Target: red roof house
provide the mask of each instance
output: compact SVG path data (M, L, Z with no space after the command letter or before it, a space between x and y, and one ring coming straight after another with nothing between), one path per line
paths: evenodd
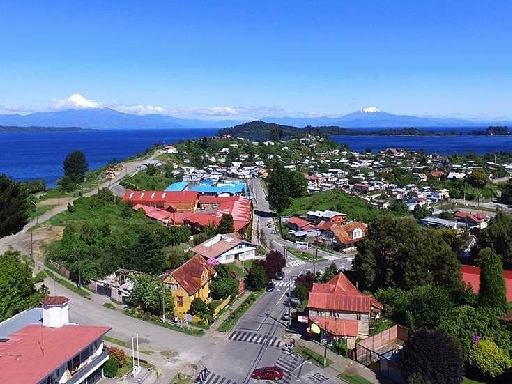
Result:
M341 272L325 284L315 283L310 293L307 306L310 320L315 323L322 329L329 332L334 336L349 338L364 337L369 335L369 323L370 319L379 315L383 305L373 298L360 292L347 278L342 272Z

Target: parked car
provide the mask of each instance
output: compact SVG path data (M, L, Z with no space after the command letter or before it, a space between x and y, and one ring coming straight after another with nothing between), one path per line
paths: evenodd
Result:
M283 314L281 318L283 321L287 321L287 323L290 319L290 315L287 312L283 313Z
M264 367L255 369L252 374L252 378L258 379L275 380L281 380L284 376L284 370L281 368L274 366L270 366L268 367Z
M279 280L283 280L285 276L284 270L283 272L282 270L276 273L276 279Z
M275 289L275 283L271 282L270 281L267 285L266 290L268 292L273 292Z

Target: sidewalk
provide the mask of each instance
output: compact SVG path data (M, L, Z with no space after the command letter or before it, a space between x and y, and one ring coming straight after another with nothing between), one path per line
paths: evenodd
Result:
M366 367L352 360L336 354L322 345L315 341L311 341L305 340L299 337L294 337L297 346L302 346L312 350L323 356L326 350L326 357L333 362L325 369L329 370L332 375L336 376L340 373L351 375L358 375L366 379L372 383L382 383L377 377L375 373Z
M228 333L224 332L218 332L217 330L223 322L235 309L239 307L252 292L247 290L245 290L236 300L235 302L231 302L227 311L226 311L216 319L212 325L209 329L205 331L205 336L212 336L216 334L224 335Z

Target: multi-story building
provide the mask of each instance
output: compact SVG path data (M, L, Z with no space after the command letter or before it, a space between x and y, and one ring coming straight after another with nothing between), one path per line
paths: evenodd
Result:
M69 299L61 296L46 297L42 302L42 308L34 308L23 312L7 320L0 324L0 336L2 340L0 344L0 383L25 384L96 384L102 377L102 366L108 359L108 354L103 342L103 337L111 329L107 327L70 324L68 315Z

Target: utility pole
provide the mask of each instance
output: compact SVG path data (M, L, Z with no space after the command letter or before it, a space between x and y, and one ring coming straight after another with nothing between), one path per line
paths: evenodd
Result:
M161 301L162 299L162 321L164 324L166 319L165 316L165 305L164 292L165 286L162 282Z
M30 255L32 260L34 259L33 250L33 231L31 228L30 233Z
M318 248L315 248L315 255L313 261L313 273L316 278L316 260L318 256Z
M292 278L290 275L289 279L288 292L288 328L291 328L291 307L292 303L291 298L291 288Z

